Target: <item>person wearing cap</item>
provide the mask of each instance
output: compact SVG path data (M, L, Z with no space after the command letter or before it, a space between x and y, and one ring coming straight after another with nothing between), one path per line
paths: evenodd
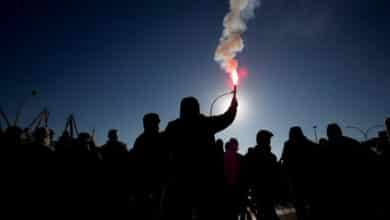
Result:
M144 115L143 120L143 125L144 129L143 133L138 136L135 141L131 151L132 161L134 169L134 190L136 202L135 213L134 212L135 218L156 219L160 213L159 206L160 199L167 174L166 168L168 163L168 152L165 147L164 142L163 135L160 131L159 125L160 121L159 115L156 113L149 113Z
M253 191L258 210L256 218L259 219L263 219L278 220L279 218L276 213L275 208L278 192L279 178L279 167L276 156L271 151L271 138L273 137L273 133L267 130L260 130L257 134L256 139L257 145L254 147L249 149L245 159L246 160L249 185Z

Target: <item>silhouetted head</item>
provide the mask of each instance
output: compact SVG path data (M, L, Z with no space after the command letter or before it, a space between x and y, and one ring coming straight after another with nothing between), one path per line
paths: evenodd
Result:
M199 103L196 98L192 97L186 97L181 100L180 113L180 118L185 119L191 119L199 117L200 113L200 108Z
M218 150L222 150L223 152L223 144L224 144L222 139L217 139L215 143L216 147Z
M70 137L70 136L69 132L65 130L65 132L64 130L61 136L64 137Z
M386 131L379 131L378 134L378 138L382 140L387 140L388 139L388 135Z
M329 124L327 128L327 135L329 140L331 140L335 138L343 136L342 131L338 124L334 123L331 124Z
M319 141L319 145L323 146L327 146L328 144L328 140L325 138L320 138Z
M73 137L70 136L69 132L65 130L59 138L57 143L59 144L55 147L59 148L58 147L63 149L64 148L72 148L73 140L74 142Z
M110 141L116 141L118 140L118 136L117 132L119 132L115 129L110 129L107 136Z
M225 152L229 150L231 147L230 148L231 143L229 141L225 143Z
M81 132L80 134L79 132L78 139L78 143L82 146L88 148L91 142L91 137L89 133L85 132Z
M231 138L228 143L230 144L227 146L229 148L226 150L230 150L236 152L237 152L239 148L239 143L237 139L235 138Z
M159 115L155 113L149 113L145 115L144 114L143 120L144 130L147 132L158 132L159 130L159 124L160 122Z
M16 126L11 126L7 128L4 135L6 136L4 137L8 143L9 144L19 144L21 140L21 136L23 131L22 129Z
M305 138L304 134L303 134L302 130L299 126L295 126L295 127L290 128L289 137L291 140L301 140Z
M272 132L271 132L267 130L261 130L257 133L256 140L258 145L265 146L269 146L271 143L271 139L273 136Z

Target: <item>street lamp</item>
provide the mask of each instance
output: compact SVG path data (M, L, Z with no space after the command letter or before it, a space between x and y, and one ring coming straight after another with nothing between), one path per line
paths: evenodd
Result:
M364 129L354 126L346 126L346 128L354 129L361 133L363 136L366 142L368 140L368 136L370 131L373 129L381 127L383 127L383 125L379 124L372 126L364 130Z
M318 142L317 130L317 126L315 124L313 127L314 132L315 142Z

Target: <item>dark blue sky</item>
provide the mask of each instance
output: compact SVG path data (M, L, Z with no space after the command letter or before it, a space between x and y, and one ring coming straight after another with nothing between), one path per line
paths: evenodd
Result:
M228 90L227 77L212 59L222 28L222 20L228 9L228 0L203 0L191 1L169 0L131 1L127 0L107 1L15 1L3 4L0 10L1 43L0 58L0 101L6 112L13 117L18 106L32 89L38 89L40 94L30 99L21 120L25 124L46 105L51 113L50 125L59 133L63 130L66 116L74 111L81 130L86 131L96 128L98 143L103 144L108 128L119 128L121 138L131 146L135 138L142 130L142 115L148 112L158 112L161 118L161 128L178 116L180 99L184 96L192 95L198 97L203 112L207 113L213 97ZM256 18L248 23L249 30L244 35L246 47L238 58L249 73L240 88L240 100L239 119L227 130L219 135L225 138L235 136L239 138L243 152L254 143L256 131L261 128L267 128L275 132L274 149L278 154L291 126L300 125L309 137L313 137L312 125L318 125L320 136L324 136L327 122L338 122L342 126L353 125L365 128L382 122L390 113L389 95L390 91L390 53L389 2L382 0L373 1L365 0L326 1L308 0L263 0L262 7L256 10ZM346 129L345 134L361 139L361 135L355 131ZM223 111L220 105L215 111Z

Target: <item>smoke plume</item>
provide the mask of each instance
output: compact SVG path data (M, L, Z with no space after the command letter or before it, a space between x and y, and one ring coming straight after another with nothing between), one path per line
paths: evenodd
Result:
M237 69L238 65L238 61L235 58L237 54L242 51L244 47L244 43L242 38L242 34L246 31L247 27L246 23L250 19L254 17L254 12L256 8L260 5L260 0L230 0L230 12L227 13L223 21L223 27L224 27L220 41L218 46L215 52L214 58L216 62L220 63L221 67L228 72Z

